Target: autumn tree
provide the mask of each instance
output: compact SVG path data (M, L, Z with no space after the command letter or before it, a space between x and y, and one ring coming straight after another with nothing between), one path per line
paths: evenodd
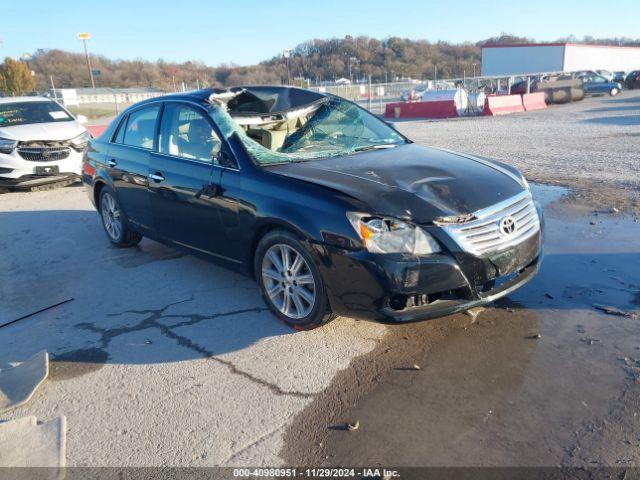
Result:
M0 91L8 95L20 95L34 90L35 86L35 80L27 64L7 57L2 65L0 65Z

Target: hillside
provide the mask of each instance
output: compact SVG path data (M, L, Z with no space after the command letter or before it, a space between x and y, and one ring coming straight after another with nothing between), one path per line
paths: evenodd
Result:
M403 77L420 78L432 78L436 72L439 78L467 75L480 71L481 46L519 42L528 44L532 39L503 35L474 43L455 44L444 42L433 43L425 40L412 40L395 37L382 40L360 36L326 40L316 39L302 43L293 49L289 61L289 79L300 78L309 79L311 83L334 80L341 77L361 79L371 75L374 82L384 82ZM286 61L281 55L252 66L221 65L214 67L197 62L173 63L164 61L132 60L114 60L98 55L91 55L93 67L101 72L96 79L96 87L154 87L170 90L181 87L183 81L188 89L206 85L225 86L243 84L271 84L286 83L288 79ZM55 49L40 49L33 54L30 66L35 71L38 90L49 89L51 75L57 88L90 86L89 78L84 55ZM640 39L595 39L587 36L579 42L621 45L640 45ZM579 41L573 37L559 40Z

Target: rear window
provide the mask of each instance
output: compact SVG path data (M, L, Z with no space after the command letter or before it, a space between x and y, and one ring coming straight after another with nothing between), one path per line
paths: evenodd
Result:
M159 106L144 108L136 111L130 114L124 132L123 144L148 149L152 149L156 123L159 111ZM120 137L120 131L117 136Z
M42 123L72 121L73 119L61 106L54 102L50 101L43 101L41 102L30 102L0 103L0 128L3 127Z

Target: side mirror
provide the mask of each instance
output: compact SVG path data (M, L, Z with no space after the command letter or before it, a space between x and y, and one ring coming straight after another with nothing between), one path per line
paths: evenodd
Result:
M88 122L88 118L84 115L80 114L81 115L77 115L76 120L81 124L85 124Z
M214 164L222 167L229 168L237 168L235 160L228 153L223 150L219 150L218 152L214 153Z

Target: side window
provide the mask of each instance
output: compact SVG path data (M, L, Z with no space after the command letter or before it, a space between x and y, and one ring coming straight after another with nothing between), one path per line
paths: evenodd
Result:
M124 133L123 144L148 149L152 149L156 122L160 107L158 105L138 110L130 114Z
M159 149L161 153L208 162L212 162L214 155L218 153L221 147L221 142L213 129L209 120L200 112L189 106L177 103L166 103L161 122L159 144Z
M120 123L117 134L114 140L115 143L122 144L124 139L124 134L126 127L128 119L128 118L129 117L125 116Z

